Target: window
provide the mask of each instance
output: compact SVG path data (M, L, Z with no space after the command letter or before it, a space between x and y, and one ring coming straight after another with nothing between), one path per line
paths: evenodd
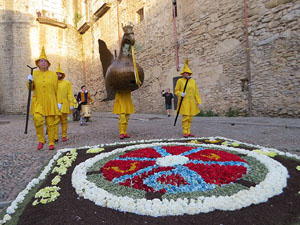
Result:
M142 8L138 10L137 13L137 23L141 23L139 22L143 21L144 17L144 8Z

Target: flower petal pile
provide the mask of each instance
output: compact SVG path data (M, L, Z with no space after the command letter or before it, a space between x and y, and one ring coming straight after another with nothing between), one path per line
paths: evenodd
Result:
M183 143L171 142L165 143L159 142L157 143L135 145L117 149L108 153L102 153L76 166L72 175L72 184L78 194L83 197L92 201L97 205L111 208L122 211L144 215L157 216L192 214L204 213L216 210L235 210L255 204L267 201L270 197L282 193L283 188L287 186L287 182L288 174L287 169L278 162L265 155L239 148L239 143L235 142L234 147L210 144ZM87 179L87 171L96 163L115 154L119 155L115 158L110 160L103 166L99 169L107 180L117 185L126 186L147 192L156 192L164 195L165 193L172 194L188 192L204 192L215 188L218 186L226 186L241 178L251 170L249 164L239 156L243 155L254 158L264 165L269 171L263 181L256 185L240 191L231 195L215 196L206 197L202 196L193 199L181 198L177 198L169 200L165 198L159 199L148 200L144 198L136 198L114 194L98 186ZM171 162L165 164L161 164L160 159L168 160L168 155ZM182 156L188 159L183 158L175 156ZM229 153L236 152L236 154Z
M195 147L179 145L171 146L161 146L138 149L122 155L115 159L108 162L100 169L106 179L120 185L128 186L136 189L140 189L149 192L174 193L181 192L206 191L215 188L215 184L220 185L232 182L246 174L249 167L246 161L235 155L224 151L202 148L204 147Z

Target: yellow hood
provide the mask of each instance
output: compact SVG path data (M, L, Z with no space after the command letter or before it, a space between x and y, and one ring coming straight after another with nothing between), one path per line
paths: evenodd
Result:
M61 70L60 65L60 63L58 63L58 67L56 71L56 73L59 73L63 74L62 79L66 78L65 77L65 73Z
M192 74L192 72L189 67L188 64L189 60L187 58L185 61L184 67L181 72L180 74L182 75L184 73L189 73L190 76Z
M48 59L46 55L44 46L43 45L40 56L36 61L35 59L35 62L38 67L38 63L40 59L44 59L48 61L49 66L49 68L51 64Z

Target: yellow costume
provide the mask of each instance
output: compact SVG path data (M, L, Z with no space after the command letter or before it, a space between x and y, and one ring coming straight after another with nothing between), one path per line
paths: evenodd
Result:
M128 91L117 91L115 95L115 99L114 103L113 112L115 114L119 114L119 125L120 135L126 135L127 133L128 119L129 121L130 114L135 113L135 111L133 103L131 97L131 92L130 90Z
M58 64L58 69L57 67L56 73L61 73L62 75L62 79L58 81L58 93L57 91L58 98L61 101L62 107L60 111L61 115L56 116L56 125L55 140L58 140L58 138L59 122L61 122L62 131L62 135L63 141L66 141L67 135L67 126L68 128L67 119L67 115L73 112L71 110L70 106L74 107L74 99L72 87L71 82L67 80L64 80L65 76L65 73L63 73L60 67L60 64Z
M195 80L191 78L189 78L187 86L185 91L185 95L183 99L179 113L182 115L182 120L183 134L186 135L190 135L190 131L191 123L193 119L193 117L201 111L198 109L198 105L201 104L201 99ZM175 93L178 97L178 101L180 104L181 98L181 94L184 90L184 87L187 81L187 79L183 77L183 78L178 79L175 89ZM185 65L182 71L181 70L181 75L187 72L190 76L192 73L188 66L188 60L186 60ZM179 104L178 104L177 109L178 111L179 105Z
M57 104L58 103L57 99L57 95L58 81L56 73L48 70L44 72L39 70L33 72L33 76L32 89L34 92L32 98L31 109L31 113L33 116L34 123L39 143L45 144L44 128L43 126L46 119L46 123L48 134L49 142L49 146L54 146L55 122L55 116L60 114ZM43 47L40 58L36 62L37 66L40 59L45 59L49 62L45 54L45 51ZM27 82L27 87L29 84Z
M74 108L78 108L78 103L76 98L74 96L73 99L73 106Z

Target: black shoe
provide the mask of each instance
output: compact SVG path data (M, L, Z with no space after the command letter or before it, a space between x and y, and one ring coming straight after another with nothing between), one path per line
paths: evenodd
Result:
M167 116L170 117L170 115Z
M58 139L55 139L54 142L57 143L58 141Z

